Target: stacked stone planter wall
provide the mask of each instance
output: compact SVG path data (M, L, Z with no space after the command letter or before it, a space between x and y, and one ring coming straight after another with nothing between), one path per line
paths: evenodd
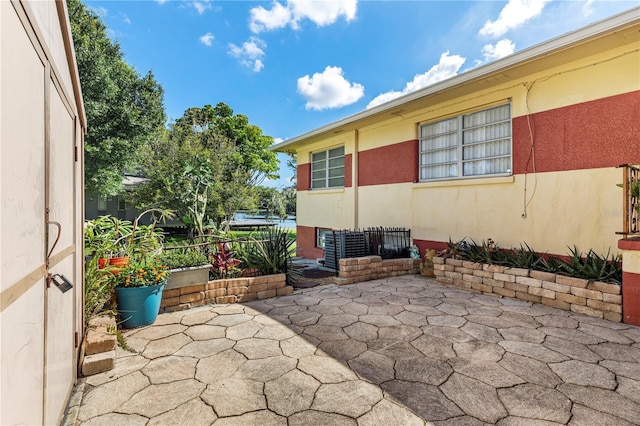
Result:
M286 274L277 274L256 277L215 280L200 284L165 290L162 297L161 312L167 312L183 310L193 307L211 303L231 303L244 302L259 299L264 299L291 294L294 288L286 285Z
M416 274L419 272L419 268L420 260L411 258L397 259L388 259L382 260L381 256L368 256L356 258L347 258L339 259L339 276L334 278L334 284L343 285L384 278L401 275Z
M113 369L115 362L115 352L117 339L115 334L116 326L115 318L108 316L101 316L90 319L84 344L84 355L82 362L81 369L83 376L89 376Z
M621 289L619 285L593 281L533 270L507 267L471 262L448 258L434 257L434 273L439 284L450 285L472 291L487 294L493 294L503 297L513 298L542 304L565 310L618 322L622 320L622 302Z

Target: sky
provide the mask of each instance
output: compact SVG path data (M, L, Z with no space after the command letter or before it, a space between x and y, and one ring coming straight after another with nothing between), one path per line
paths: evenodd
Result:
M101 1L85 0L102 18L108 29L109 36L120 44L126 61L142 74L152 71L165 93L165 107L169 121L179 118L186 109L225 102L238 114L243 114L276 142L284 141L385 102L637 6L638 1L556 0L461 1L395 0L276 0L272 1L216 0L119 0ZM292 173L286 166L286 157L281 153L280 180L265 181L265 185L280 188L290 185Z

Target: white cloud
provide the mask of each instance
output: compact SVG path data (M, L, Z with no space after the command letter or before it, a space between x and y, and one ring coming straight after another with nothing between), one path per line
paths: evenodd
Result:
M162 5L163 4L167 2L167 0L155 0L156 2Z
M366 108L368 109L376 106L401 96L423 88L434 84L440 81L447 79L456 75L466 59L458 55L449 55L449 51L445 51L441 56L438 64L435 65L426 72L415 76L412 81L408 82L402 91L390 91L379 95L369 102Z
M243 65L255 72L258 72L263 69L264 65L262 61L262 58L265 54L263 49L266 48L266 42L258 37L252 36L240 46L238 46L232 43L229 44L229 54L234 57L238 58Z
M106 18L108 15L108 9L107 9L104 7L89 7L89 9L93 10L97 15L103 18Z
M485 59L485 62L496 60L514 53L515 49L515 43L508 39L503 39L492 45L493 44L489 44L485 45L482 49L482 53Z
M211 7L210 0L206 0L202 1L194 1L189 4L196 10L199 15L202 15L207 9L211 9Z
M298 29L300 21L307 19L319 26L325 26L335 23L340 17L344 17L347 22L355 19L357 8L357 0L333 0L329 1L307 0L287 0L286 5L274 0L270 11L261 6L250 9L250 29L255 33L277 29L290 25L294 29Z
M509 0L505 6L501 11L497 20L493 21L487 21L479 32L481 36L499 37L503 35L508 31L516 28L525 23L532 18L540 15L545 5L549 0Z
M271 10L267 10L260 6L250 9L250 23L249 25L252 32L256 33L282 28L286 26L291 20L291 11L278 2L274 2L273 6Z
M590 16L593 12L593 10L592 5L594 0L587 0L587 1L583 6L582 11L583 9L583 15L586 17Z
M125 14L121 14L122 18L125 23L130 25L132 23L129 17Z
M364 86L357 83L351 83L343 77L343 68L327 66L322 73L314 73L313 76L306 75L298 79L297 84L297 91L305 98L306 102L305 108L310 109L319 110L337 108L352 104L360 99L364 94Z
M214 39L214 35L211 33L209 32L199 37L199 41L203 44L210 47L211 46Z

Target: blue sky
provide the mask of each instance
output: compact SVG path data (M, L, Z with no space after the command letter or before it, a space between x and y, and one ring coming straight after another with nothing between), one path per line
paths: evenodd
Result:
M149 0L144 1L87 1L103 18L111 37L119 42L127 60L140 74L151 70L164 88L166 112L170 120L178 119L187 108L224 102L280 142L413 91L636 6L638 1L582 1L534 0L482 1L414 1L322 0L232 1L204 0L193 1ZM276 187L288 186L291 173L281 161L281 179L264 183Z

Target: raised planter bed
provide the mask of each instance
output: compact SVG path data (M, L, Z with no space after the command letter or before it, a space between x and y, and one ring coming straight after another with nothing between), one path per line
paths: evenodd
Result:
M208 282L210 267L211 269L211 264L208 264L199 266L171 269L167 283L165 287L165 291L167 290L190 286L202 283Z
M236 303L260 299L264 299L291 294L294 288L286 285L286 274L276 274L256 277L226 279L207 281L193 285L164 290L161 305L161 312L179 311L206 304L215 303Z
M569 311L618 322L622 321L622 304L621 285L597 282L539 271L478 263L449 258L433 257L434 273L439 284L449 285L475 292L495 295L538 303Z

